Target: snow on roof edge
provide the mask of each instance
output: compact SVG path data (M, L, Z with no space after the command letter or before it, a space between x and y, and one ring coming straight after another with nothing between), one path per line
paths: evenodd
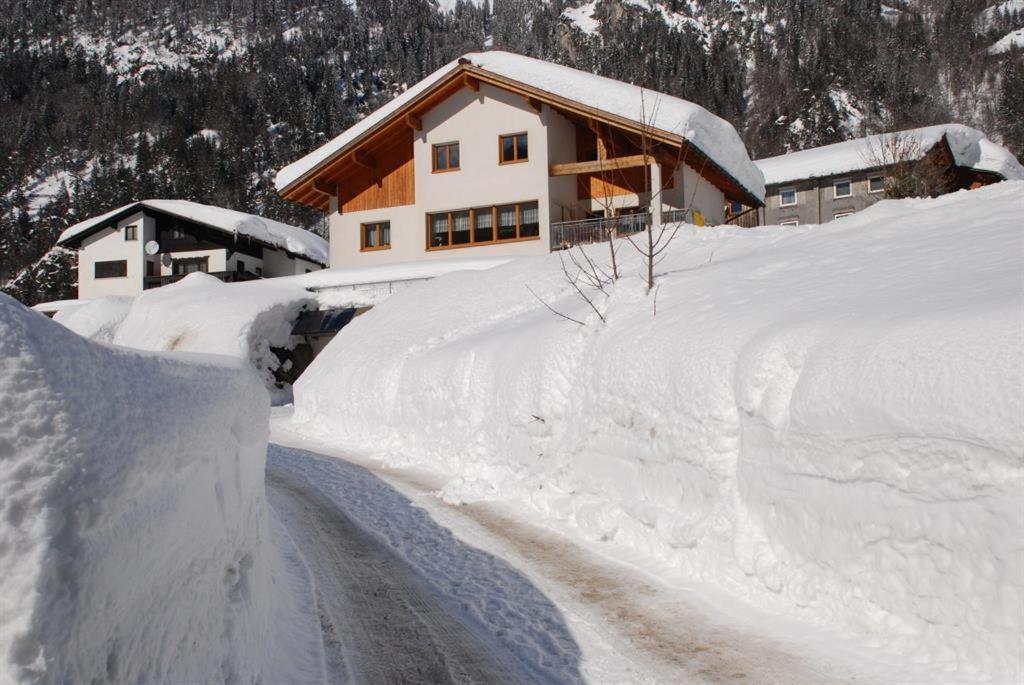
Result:
M645 124L685 139L716 164L749 194L760 200L764 199L764 182L760 171L751 161L745 145L732 125L696 104L664 93L546 61L502 51L468 53L437 70L325 144L279 170L274 185L281 192L343 150L415 99L464 63L491 73L576 102L605 113ZM647 103L642 102L641 94L648 94Z
M917 149L923 154L945 138L958 166L999 174L1008 180L1024 179L1024 168L1008 150L992 142L979 130L959 124L949 123L857 138L828 145L798 151L753 161L761 169L767 185L775 185L869 169L879 166L875 161L887 141L897 136L903 136L919 144Z

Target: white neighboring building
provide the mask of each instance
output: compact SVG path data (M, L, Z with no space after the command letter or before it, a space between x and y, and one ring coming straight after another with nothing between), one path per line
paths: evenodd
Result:
M601 227L613 223L621 233L638 230L649 220L723 223L727 200L760 207L764 182L733 126L693 103L618 81L512 53L493 51L466 55L436 71L322 147L280 170L275 181L282 197L330 213L331 267L371 266L452 256L453 248L473 257L537 254L602 235Z
M307 273L326 267L330 250L325 240L303 229L247 213L180 200L142 200L73 225L61 234L57 244L78 250L78 297L84 299L115 295L136 295L146 289L171 283L194 271L203 271L228 282Z

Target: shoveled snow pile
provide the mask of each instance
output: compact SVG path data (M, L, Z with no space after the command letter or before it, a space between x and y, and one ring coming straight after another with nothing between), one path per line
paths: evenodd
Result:
M958 124L945 124L892 133L870 136L759 160L755 162L763 173L766 184L773 185L804 179L821 177L878 167L893 160L893 151L920 159L945 138L949 145L956 165L981 171L995 173L1009 180L1024 180L1024 166L1006 149L990 141L981 131Z
M605 294L586 290L608 322L604 324L565 281L558 254L518 261L486 271L457 273L396 295L344 329L297 382L294 430L345 449L371 454L393 464L426 466L449 478L442 494L451 501L509 500L635 558L638 553L684 574L718 584L753 603L832 626L904 664L914 664L944 681L1021 679L1024 507L1024 284L1022 278L1024 183L1008 182L930 200L884 201L842 222L822 226L700 229L684 227L660 264L657 296L646 293L636 252L623 244L626 275ZM554 315L526 287L554 309L587 323L581 326ZM603 264L607 248L595 245L590 254Z
M135 299L113 337L114 344L145 350L198 352L223 355L250 361L260 373L266 385L271 388L274 383L274 372L281 363L271 348L290 348L292 325L303 308L316 308L316 299L294 279L273 279L232 284L226 284L207 274L194 272L175 284L147 291Z
M257 682L265 674L272 619L263 476L267 433L268 401L255 373L233 360L194 356L189 359L135 352L92 343L0 294L0 682L95 683Z
M278 171L275 182L278 191L284 189L324 162L340 153L364 135L428 92L433 85L441 82L464 63L544 92L659 130L682 137L707 155L757 198L764 198L764 185L761 174L749 157L745 146L732 125L696 104L673 96L644 89L631 84L515 53L494 50L480 53L469 53L442 67L324 145Z
M62 307L54 315L54 320L87 338L101 342L113 342L118 327L127 315L135 298L124 296L109 296L88 300L76 301L78 305Z

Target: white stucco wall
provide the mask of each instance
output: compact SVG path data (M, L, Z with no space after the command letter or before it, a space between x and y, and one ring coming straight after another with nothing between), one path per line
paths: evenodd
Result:
M543 254L549 251L548 144L544 120L556 115L545 106L540 116L520 96L483 84L477 92L465 88L422 116L422 128L414 138L415 205L330 215L331 267L361 266L428 259L474 256ZM540 233L539 239L428 251L426 247L426 214L437 211L456 210L537 200L539 209ZM363 222L391 221L391 249L360 252L360 226ZM529 161L501 166L498 155L500 134L528 133ZM446 173L432 173L432 145L456 141L460 143L460 170Z
M145 236L154 230L152 226L152 219L143 217L143 213L139 212L117 222L117 226L104 229L84 239L78 254L78 295L81 300L114 295L136 295L142 291L145 270L144 257ZM94 276L96 262L126 260L127 272L126 277L102 278L98 279ZM130 225L138 225L138 240L126 241L124 229Z

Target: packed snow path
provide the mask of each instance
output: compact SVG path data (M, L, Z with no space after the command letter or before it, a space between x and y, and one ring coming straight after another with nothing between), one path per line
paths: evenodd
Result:
M401 495L359 467L272 445L268 454L267 493L270 506L305 559L315 593L323 635L327 672L332 683L473 683L582 682L576 667L580 654L556 608L512 568L488 554L462 544ZM429 580L418 573L423 568L405 557L430 555L436 577ZM479 610L487 611L487 625L481 624ZM388 518L371 518L376 513Z
M576 683L581 682L818 684L857 681L815 668L812 658L781 648L771 640L737 629L730 619L721 623L636 573L594 557L565 538L523 524L483 506L448 507L428 494L432 487L404 473L402 492L370 471L342 458L271 444L267 464L267 490L270 507L303 557L310 575L323 634L328 682L485 683ZM462 541L467 538L517 566ZM586 663L578 640L588 648Z

